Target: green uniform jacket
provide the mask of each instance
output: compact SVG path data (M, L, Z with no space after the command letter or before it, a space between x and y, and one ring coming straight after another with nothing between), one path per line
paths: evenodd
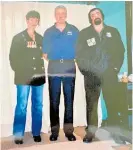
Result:
M117 29L109 26L105 25L101 35L97 35L99 34L94 30L93 26L90 26L80 31L77 43L76 54L76 60L79 68L82 74L84 75L89 71L93 72L97 74L101 74L105 72L106 71L114 71L117 73L119 72L123 62L124 58L124 53L125 51L124 46L119 33Z
M10 63L11 67L15 74L15 81L14 81L16 85L32 85L37 86L41 85L45 83L45 75L44 62L42 58L42 41L43 37L39 34L35 32L35 42L31 39L27 32L27 30L24 30L24 31L14 36L12 42L9 55Z

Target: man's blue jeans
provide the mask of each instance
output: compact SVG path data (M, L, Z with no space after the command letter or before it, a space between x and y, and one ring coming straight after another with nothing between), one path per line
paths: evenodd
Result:
M31 108L32 120L32 134L33 136L37 136L40 135L42 124L42 116L43 98L43 85L39 86L20 85L19 85L16 86L17 90L17 104L15 110L14 120L13 129L13 135L16 137L23 137L24 135L25 129L26 117L27 109L28 99L30 91L30 87L31 89L31 100L32 104Z

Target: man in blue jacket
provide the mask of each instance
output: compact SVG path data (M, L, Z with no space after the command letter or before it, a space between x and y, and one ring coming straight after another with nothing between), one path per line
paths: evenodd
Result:
M53 141L57 140L59 133L60 126L59 121L59 106L60 102L61 86L61 82L63 86L64 100L65 105L64 124L64 129L65 135L68 139L70 141L75 141L76 139L74 135L73 134L74 129L73 126L73 103L74 99L75 81L76 73L75 60L74 62L75 56L75 46L79 30L74 26L66 22L67 14L67 9L63 6L59 6L55 8L55 15L56 23L45 31L43 41L43 48L44 58L48 60L48 79L49 85L50 107L50 119L51 131L52 133L49 140Z

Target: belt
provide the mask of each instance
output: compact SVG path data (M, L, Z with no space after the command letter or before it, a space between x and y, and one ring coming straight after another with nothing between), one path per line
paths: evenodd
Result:
M51 62L58 62L62 63L69 62L74 62L76 60L74 59L69 59L71 60L64 59L61 59L57 60L48 60Z

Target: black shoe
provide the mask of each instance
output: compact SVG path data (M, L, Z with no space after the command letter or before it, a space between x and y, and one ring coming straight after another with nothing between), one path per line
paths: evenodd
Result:
M89 143L92 142L94 136L92 135L85 135L83 139L84 144L85 143Z
M51 140L49 141L56 141L58 137L58 135L52 134L51 134L49 139Z
M33 136L34 142L41 142L41 136L40 135L38 136Z
M15 144L23 144L23 139L16 138L14 141Z
M66 135L68 134L64 135L67 137L69 141L76 141L76 137L72 134L70 134Z

